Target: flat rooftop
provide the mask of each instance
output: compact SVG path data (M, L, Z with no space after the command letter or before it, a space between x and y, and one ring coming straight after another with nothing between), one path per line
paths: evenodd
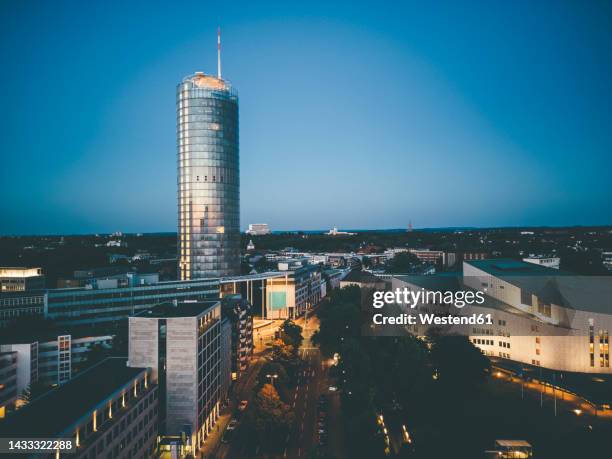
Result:
M562 276L571 275L571 273L527 262L511 259L487 259L485 260L466 260L465 263L469 264L490 274L497 277L503 278L507 276Z
M91 412L99 403L109 398L122 386L127 384L141 373L143 369L126 367L127 358L107 358L98 364L83 372L65 384L49 391L20 410L0 421L0 437L52 438L68 429L77 420Z
M39 267L0 267L0 277L5 278L22 278L40 276L42 275L42 269Z
M220 302L217 300L212 300L210 301L184 302L172 303L174 302L167 302L160 304L149 310L143 311L135 315L135 317L156 318L196 317L210 309Z
M612 276L590 276L576 275L566 272L530 263L515 260L503 259L494 259L490 260L473 260L465 262L493 276L503 280L527 292L534 294L543 301L566 308L606 314L612 314Z
M56 340L58 336L70 335L72 339L76 339L89 337L112 336L116 333L116 331L100 326L77 325L71 326L70 325L62 326L56 325L49 321L35 321L32 326L25 326L30 324L24 323L24 326L19 327L15 326L4 330L0 339L0 344L27 344L35 342L43 343Z
M384 280L368 272L359 270L352 270L345 278L340 281L343 282L368 283L384 283Z

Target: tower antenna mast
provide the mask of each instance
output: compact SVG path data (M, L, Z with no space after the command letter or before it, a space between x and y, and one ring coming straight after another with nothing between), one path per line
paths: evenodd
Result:
M221 68L221 40L220 27L218 27L218 58L217 73L218 79L222 79Z

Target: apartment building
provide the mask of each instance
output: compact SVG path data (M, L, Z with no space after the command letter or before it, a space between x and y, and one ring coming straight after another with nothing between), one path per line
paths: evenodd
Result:
M157 385L151 381L151 369L127 367L125 358L109 358L84 372L66 384L44 394L19 410L0 421L0 438L29 438L66 439L71 442L72 450L64 452L50 452L49 456L56 458L115 459L153 458L156 450L157 430L159 410ZM37 454L23 457L41 457Z

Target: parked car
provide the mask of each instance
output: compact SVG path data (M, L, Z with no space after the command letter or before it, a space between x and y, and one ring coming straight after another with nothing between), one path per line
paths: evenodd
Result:
M236 419L232 419L228 424L226 430L229 431L235 430L238 424L238 420Z

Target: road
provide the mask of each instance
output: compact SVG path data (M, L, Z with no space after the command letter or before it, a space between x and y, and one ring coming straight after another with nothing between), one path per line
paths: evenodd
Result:
M327 418L328 419L326 429L329 436L329 448L334 452L336 457L342 457L342 435L339 408L339 395L329 392L328 368L331 362L322 358L318 347L314 346L311 341L312 334L319 328L319 320L315 315L311 315L306 319L302 317L296 320L297 324L303 327L304 342L301 347L300 352L305 364L304 370L299 376L297 385L293 393L293 399L290 403L295 416L295 422L286 440L285 458L298 459L307 456L309 452L317 447L318 443L317 423L318 419L318 400L320 394L327 394L330 401Z
M254 388L257 382L257 376L266 359L261 356L255 356L252 360L246 374L238 382L234 388L231 398L232 402L226 411L223 415L223 420L219 426L222 433L236 409L238 403L242 400L252 400ZM213 457L216 459L228 459L246 457L246 454L243 449L243 445L238 441L233 441L227 444L221 443L220 440L221 435L212 441L211 448L204 452L204 457Z
M289 401L295 420L285 441L284 457L293 459L304 457L318 445L317 424L318 397L322 392L330 395L329 424L329 448L334 451L336 457L342 457L343 446L340 416L339 395L329 393L328 369L331 362L322 359L318 348L311 343L311 336L320 327L318 318L312 312L306 317L299 318L294 322L303 328L304 340L299 352L305 364L304 369L300 372L296 386L292 392ZM250 367L245 378L239 382L234 392L232 410L237 401L244 399L251 400L258 372L265 360L263 356L270 347L263 345L266 341L270 341L283 321L274 321L260 326L254 334L256 344L260 341L258 336L265 337L260 346L256 346L254 362ZM254 457L245 450L239 437L240 432L238 429L237 436L228 444L217 443L214 449L209 450L209 454L216 459L228 459ZM228 413L224 427L230 418Z

